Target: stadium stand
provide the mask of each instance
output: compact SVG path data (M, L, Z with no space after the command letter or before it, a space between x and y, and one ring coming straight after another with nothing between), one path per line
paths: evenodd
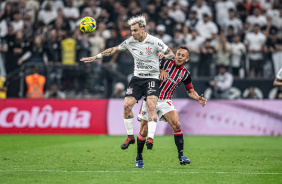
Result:
M253 87L261 91L264 98L268 98L268 94L272 88L271 82L282 65L282 5L280 0L219 0L215 1L205 0L90 0L7 0L0 2L0 49L1 55L0 59L1 75L6 79L7 97L25 97L26 90L24 79L35 65L41 68L41 75L46 77L45 92L49 89L52 84L56 84L57 88L65 93L67 98L108 98L112 96L115 84L120 82L127 86L128 80L131 76L134 64L132 56L127 52L121 52L116 56L104 58L102 63L81 63L79 59L86 56L95 55L106 48L118 45L131 35L127 21L131 16L143 14L147 20L147 32L160 38L174 50L181 45L187 45L190 50L190 61L186 66L190 70L195 83L199 82L199 93L210 87L207 84L218 72L218 65L224 64L229 72L234 76L234 84L243 94L244 90ZM97 22L97 30L90 34L83 34L79 29L79 22L81 18L87 16L92 16ZM175 97L186 97L179 93Z

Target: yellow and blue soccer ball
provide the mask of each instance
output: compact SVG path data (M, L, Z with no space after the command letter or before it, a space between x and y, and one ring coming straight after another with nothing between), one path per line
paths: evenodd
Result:
M94 19L91 17L85 17L81 19L80 24L80 30L84 33L90 33L94 31L95 31L95 30L97 26L96 27L96 23L95 19Z

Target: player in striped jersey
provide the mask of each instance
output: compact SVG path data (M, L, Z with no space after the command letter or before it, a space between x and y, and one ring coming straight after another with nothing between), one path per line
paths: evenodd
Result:
M175 143L177 147L178 151L178 157L181 165L189 164L190 160L185 156L183 154L183 144L184 146L183 134L176 109L173 105L171 99L172 98L176 88L183 82L188 95L192 99L197 101L204 107L206 104L207 100L203 97L203 93L200 97L193 87L191 77L189 71L183 66L189 59L189 51L187 47L180 47L176 53L175 60L162 60L160 63L160 69L163 69L169 75L165 81L160 81L160 95L157 104L156 110L160 120L166 121L170 124L174 131L174 135ZM139 114L137 119L141 120L141 125L140 130L137 141L137 156L135 162L137 168L142 168L144 167L142 155L143 150L148 130L147 122L148 118L146 105L146 101L144 100ZM153 141L153 137L148 137L146 144L147 149L152 149Z

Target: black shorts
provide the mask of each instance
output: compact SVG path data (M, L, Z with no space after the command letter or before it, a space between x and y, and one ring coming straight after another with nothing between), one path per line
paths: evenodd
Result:
M158 79L148 78L141 78L133 76L131 80L127 89L125 97L130 96L134 97L137 101L141 99L143 95L145 97L153 95L159 97L160 89L159 90L160 85L160 81Z

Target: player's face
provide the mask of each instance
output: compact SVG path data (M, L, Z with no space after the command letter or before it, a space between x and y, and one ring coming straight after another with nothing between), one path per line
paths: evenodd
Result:
M139 27L139 25L137 23L133 25L132 24L131 29L132 35L135 40L140 40L142 37L144 33L144 29L146 28L142 27Z
M183 49L178 49L176 53L175 60L175 65L176 63L177 67L180 67L184 65L189 59L189 54L187 50Z

